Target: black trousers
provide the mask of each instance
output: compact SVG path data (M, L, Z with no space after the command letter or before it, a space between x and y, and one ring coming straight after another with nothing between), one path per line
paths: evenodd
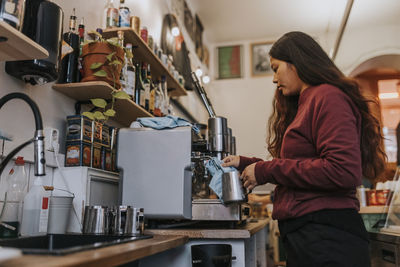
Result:
M343 216L341 221L339 212L339 217L331 217L322 212L322 218L320 212L299 220L291 220L289 223L285 222L279 222L283 244L287 258L287 267L370 267L369 244L364 226L361 220L353 219L360 215L356 214L351 216ZM345 223L350 217L354 217L351 222L352 226L348 228L335 225L335 220ZM350 229L360 227L357 231L349 231ZM328 219L327 223L324 219ZM295 225L297 227L290 227Z

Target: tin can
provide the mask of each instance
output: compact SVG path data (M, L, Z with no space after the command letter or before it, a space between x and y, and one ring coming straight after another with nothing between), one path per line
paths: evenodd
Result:
M87 142L81 141L67 141L66 144L65 163L65 167L80 166L91 166L92 155L92 151L91 144Z
M147 27L143 27L140 32L140 36L145 43L147 44L148 42L148 32Z
M136 16L131 16L130 19L130 27L138 34L140 34L140 18Z
M153 51L154 47L154 43L152 35L148 35L148 44L149 48Z
M102 156L101 154L102 146L97 144L92 144L92 162L91 167L101 169L102 165Z

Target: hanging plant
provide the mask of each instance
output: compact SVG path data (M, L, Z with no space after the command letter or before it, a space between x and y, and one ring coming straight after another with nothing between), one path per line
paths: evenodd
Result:
M117 38L103 39L101 35L97 32L93 31L89 32L96 35L96 40L88 40L82 49L83 69L84 74L83 77L82 82L93 81L104 81L112 86L111 99L111 103L109 103L104 99L98 98L90 99L92 104L97 108L101 109L101 111L89 112L84 112L81 114L90 118L104 123L110 117L114 117L116 113L114 106L116 99L130 99L130 96L125 92L121 90L121 85L119 80L122 67L124 60L125 51L119 44ZM132 53L128 53L126 57L132 57Z

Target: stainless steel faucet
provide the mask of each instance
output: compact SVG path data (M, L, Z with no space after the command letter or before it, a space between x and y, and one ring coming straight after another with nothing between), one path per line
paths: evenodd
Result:
M10 100L16 98L24 100L31 108L33 112L34 116L36 129L35 134L33 138L20 145L13 150L4 158L0 164L0 178L4 169L10 160L23 148L33 142L34 144L34 176L45 176L46 165L44 143L43 126L41 114L39 109L37 105L28 95L21 93L10 93L0 98L0 110L4 104Z

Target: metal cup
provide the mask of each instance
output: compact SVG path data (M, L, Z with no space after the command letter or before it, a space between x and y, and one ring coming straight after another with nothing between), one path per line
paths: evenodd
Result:
M139 234L143 234L144 230L144 209L142 208L133 208L127 210L126 222L124 230L125 235L126 234L132 234L136 235Z
M103 206L86 206L85 208L84 217L83 230L82 228L83 233L88 234L108 234L109 232L109 226L110 222L109 215L109 210L107 207Z
M240 175L239 171L235 170L236 171L232 171L223 173L222 180L222 198L225 204L226 203L241 202L245 202L247 193L245 193L246 191L240 179Z
M115 206L111 209L110 214L111 223L110 228L110 233L115 235L119 235L126 234L126 225L131 223L130 222L130 215L133 211L133 209L131 206L127 206L123 205L124 206Z

